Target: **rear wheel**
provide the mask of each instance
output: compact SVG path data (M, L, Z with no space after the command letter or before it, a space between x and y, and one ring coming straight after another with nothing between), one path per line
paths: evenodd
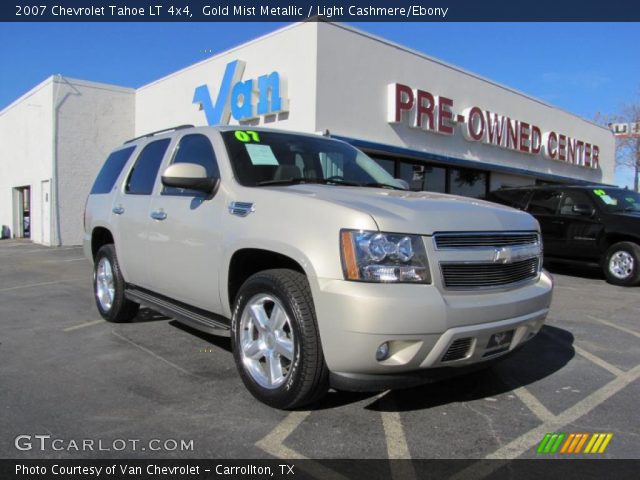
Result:
M98 310L102 317L109 322L125 322L129 321L135 317L139 309L139 304L128 300L125 296L125 282L120 269L115 250L115 247L111 244L101 246L97 253L94 262L94 274L93 278L94 296Z
M627 286L632 286L640 283L640 246L632 242L619 242L609 247L606 253L603 268L605 274L608 282L616 285Z
M326 394L328 387L328 372L322 352L311 294L306 277L299 272L283 269L275 269L258 273L249 278L241 287L235 303L232 320L232 339L234 359L244 384L254 397L266 404L280 409L292 409L314 402Z

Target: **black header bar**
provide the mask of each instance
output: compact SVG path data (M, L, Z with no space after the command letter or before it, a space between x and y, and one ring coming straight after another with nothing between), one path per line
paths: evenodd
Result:
M373 0L364 1L342 0L291 0L287 1L269 0L127 0L17 0L0 3L0 21L5 22L294 22L323 19L344 22L491 22L629 22L640 21L640 2L625 0L566 2L554 0L519 1L509 0Z

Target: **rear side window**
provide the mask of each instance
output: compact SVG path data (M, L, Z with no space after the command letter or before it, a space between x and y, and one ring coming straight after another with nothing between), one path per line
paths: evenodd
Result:
M148 144L141 152L130 174L124 191L129 194L148 195L152 193L154 184L158 173L159 168L171 139L165 138Z
M94 183L90 193L93 194L105 194L110 193L116 181L135 148L134 146L116 151L110 154L99 173Z
M557 212L561 196L561 192L552 190L536 190L534 193L530 202L528 211L533 214L547 214L552 215Z

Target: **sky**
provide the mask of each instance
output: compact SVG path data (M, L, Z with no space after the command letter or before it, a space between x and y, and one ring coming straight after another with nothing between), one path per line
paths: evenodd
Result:
M587 119L594 119L597 114L616 114L626 102L640 103L640 54L637 49L640 23L409 23L349 23L354 27L401 44L523 92ZM0 110L52 74L131 87L139 87L177 70L282 27L282 23L0 23ZM616 177L618 184L631 185L630 171L618 169Z

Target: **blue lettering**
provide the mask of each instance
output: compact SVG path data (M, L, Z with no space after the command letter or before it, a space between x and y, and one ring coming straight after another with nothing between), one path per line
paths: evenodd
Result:
M286 110L288 102L281 97L281 80L278 71L267 75L260 76L257 80L252 79L241 81L245 66L244 62L236 60L227 64L216 100L213 105L208 85L201 85L195 88L192 102L198 105L200 110L204 110L205 115L208 125L228 124L231 116L238 121L248 120L256 117L278 113ZM258 88L257 95L253 92L256 82ZM254 96L257 96L258 104L254 105Z
M278 72L273 72L269 75L265 75L258 78L259 98L257 109L257 115L266 115L272 112L278 112L282 110L282 100L280 96L280 77Z
M232 90L231 101L231 112L234 118L238 121L253 118L253 103L252 99L253 89L253 80L248 80L246 81L236 83Z

